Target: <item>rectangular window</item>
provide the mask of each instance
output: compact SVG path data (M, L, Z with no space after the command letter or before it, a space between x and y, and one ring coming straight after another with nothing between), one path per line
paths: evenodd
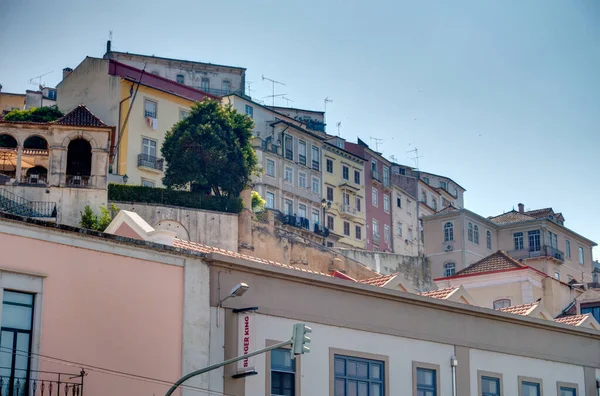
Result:
M253 107L249 105L245 105L245 114L251 118L253 118Z
M333 202L334 198L334 192L333 187L329 186L326 187L326 192L327 200Z
M523 250L524 248L524 241L523 234L522 232L518 232L513 234L514 244L514 249L517 250Z
M557 234L556 234L552 232L548 231L547 238L547 245L555 249L557 248Z
M320 170L320 160L319 149L318 147L312 146L312 169L318 171Z
M397 197L397 206L398 208L402 208L402 201L401 197Z
M372 189L372 205L376 207L378 206L378 192L376 188L374 186Z
M519 396L541 396L541 380L532 379L521 377L519 377Z
M558 396L577 396L577 388L574 386L568 385L570 386L565 386L559 385L559 390L560 392Z
M429 178L427 177L423 177L422 179L428 186L429 184Z
M389 196L384 194L383 200L384 206L384 211L388 213L389 213L390 209L390 207Z
M402 223L398 223L397 226L397 233L398 237L402 237L403 235L403 225Z
M229 93L231 88L231 82L228 80L223 80L222 83L222 89L223 93Z
M584 314L591 313L594 318L598 321L600 322L600 306L593 306L591 307L581 307L581 313ZM570 280L573 280L572 276Z
M383 183L385 186L389 186L389 169L387 166L383 166Z
M565 249L566 257L569 259L571 259L571 244L569 240L566 240L565 243Z
M180 121L188 117L190 113L189 112L189 111L184 110L180 110L180 118L179 116Z
M157 142L154 140L143 138L142 141L142 152L145 156L149 157L148 160L152 160L156 158L157 150Z
M406 202L407 206L406 210L408 215L411 215L412 211L411 213L411 200L407 198Z
M185 79L184 75L181 74L177 74L176 78L176 82L180 84L184 84L185 80Z
M347 166L343 165L342 166L342 178L345 180L349 180L349 168Z
M298 181L299 187L305 188L307 187L306 180L306 174L302 172L299 172L299 177Z
M580 246L578 249L579 255L579 263L580 265L584 265L584 248Z
M377 163L375 159L372 159L371 164L371 168L372 172L377 172Z
M437 370L435 369L420 367L416 367L416 394L419 396L438 396L438 389Z
M528 231L529 248L529 252L536 252L541 250L540 234L540 230L536 230L532 231Z
M144 104L144 117L157 118L157 102L151 100L145 99Z
M275 197L273 193L269 192L267 192L266 195L266 208L273 209L275 209L275 204L274 206L275 201Z
M350 236L350 223L346 221L344 221L344 235L349 236Z
M333 160L332 160L328 158L326 160L326 171L331 174L333 174Z
M320 221L320 214L318 210L313 210L312 213L312 220L314 224L318 224Z
M284 140L284 154L285 158L290 160L294 160L293 149L293 137L289 135L285 135Z
M210 88L210 83L208 78L202 78L201 83L201 87L199 88L203 91L208 92Z
M271 393L272 396L284 395L295 396L295 360L292 359L290 350L281 348L270 351L271 369L270 367Z
M306 165L306 143L303 141L299 141L298 145L299 157L299 163L302 165Z
M444 189L442 190L447 190L447 183L443 181L440 181L440 188Z
M7 382L10 378L14 384L18 381L22 384L28 384L29 380L30 359L28 357L30 351L33 325L34 303L34 295L15 291L10 291L5 289L3 293L2 314L0 334L0 343L3 350L2 367L0 370L0 374ZM18 349L19 353L11 357L10 353L5 352ZM20 394L29 394L24 388L23 393L17 392Z
M320 179L312 177L312 189L313 193L318 194L320 193Z
M290 199L285 199L284 202L284 214L289 216L293 215L293 201L289 200Z
M146 179L142 179L142 181L141 185L145 187L155 187L155 183L152 181Z
M384 381L385 369L383 361L358 358L335 354L334 359L334 396L384 396Z
M360 171L356 170L354 172L354 183L357 184L361 184L361 178Z
M362 208L361 210L361 198L357 197L355 197L355 201L356 209L358 212L361 212Z
M479 372L479 382L480 396L502 396L501 383L501 375L493 373L485 373Z
M267 162L266 173L268 176L275 177L275 163L273 160L267 159Z
M350 195L348 193L344 192L343 191L342 198L342 204L345 205L350 206Z
M385 241L389 246L390 242L390 227L388 225L384 225L384 239Z
M329 215L327 217L327 228L331 231L335 230L334 229L334 217Z
M373 222L373 237L374 241L379 242L379 236L378 221L374 219Z
M292 184L293 184L293 169L290 167L285 166L285 172L284 181L289 183Z
M362 228L360 226L356 225L355 228L355 237L357 240L361 240L362 238Z
M302 204L299 204L298 209L299 207L298 216L302 218L307 218L307 209L306 205Z

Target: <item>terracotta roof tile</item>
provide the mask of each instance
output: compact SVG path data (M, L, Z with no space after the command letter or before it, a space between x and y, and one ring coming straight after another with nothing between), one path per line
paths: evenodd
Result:
M544 218L549 217L547 216L554 213L554 212L552 208L544 208L540 209L537 209L523 212L527 215L537 218Z
M570 315L555 319L555 322L559 323L573 326L577 326L581 324L583 321L587 319L590 314L579 314L577 315Z
M500 308L499 311L515 314L525 316L533 309L538 306L538 302L533 302L535 303L532 303L517 305L504 308Z
M459 287L449 287L451 288L445 288L426 292L422 292L418 295L439 299L447 299L452 293L456 291Z
M81 104L71 111L62 117L52 122L52 124L78 126L103 127L108 127L105 123L93 114L85 105Z
M494 223L502 225L503 224L508 224L520 222L525 221L535 220L535 217L514 210L497 216L487 218Z
M436 212L436 214L445 214L455 212L460 210L461 209L457 208L451 204Z
M498 251L486 257L457 272L454 276L472 274L485 273L522 268L527 268L528 266L519 262L502 251Z
M578 302L595 301L599 301L600 299L600 288L590 288L582 293L581 295L576 298Z
M256 257L245 255L219 248L182 240L175 238L173 246L175 247L208 254L211 253L216 253L235 258L239 258L267 265L290 269L324 276L331 277L331 275L324 273L280 263Z
M379 276L362 280L358 281L358 282L369 285L378 287L382 287L388 282L394 278L399 273L394 273L392 274Z

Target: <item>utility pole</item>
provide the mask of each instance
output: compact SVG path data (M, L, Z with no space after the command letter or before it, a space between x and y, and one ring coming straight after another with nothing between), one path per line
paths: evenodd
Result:
M272 95L269 97L272 97L272 105L274 108L274 102L275 96L276 98L275 91L275 84L279 84L284 86L287 85L283 83L269 78L263 75L262 77L262 81L266 80L271 82L272 86ZM282 95L277 95L277 96L281 96ZM281 94L284 95L286 94Z
M176 389L182 384L189 379L232 363L276 349L292 345L291 346L292 358L298 355L310 352L310 346L311 338L306 335L311 333L312 329L303 323L296 323L293 327L291 339L262 349L215 364L193 372L186 375L177 381L167 392L165 396L171 396Z

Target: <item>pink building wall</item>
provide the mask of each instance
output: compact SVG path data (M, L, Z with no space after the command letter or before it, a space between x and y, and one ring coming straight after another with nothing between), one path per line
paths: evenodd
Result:
M129 257L6 234L0 234L0 267L23 271L45 274L43 286L40 354L153 378L174 381L182 375L182 330L184 290L183 267ZM85 396L106 395L162 395L167 391L167 386L91 371L84 379L84 392ZM40 361L39 370L77 373L80 368Z

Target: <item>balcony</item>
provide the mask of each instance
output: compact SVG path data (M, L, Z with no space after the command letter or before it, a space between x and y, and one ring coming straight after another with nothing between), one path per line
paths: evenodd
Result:
M148 169L159 172L163 171L164 159L155 157L147 154L138 154L138 159L137 166L143 168Z
M310 230L309 219L303 217L291 215L284 215L282 219L282 223L296 227L305 229Z
M45 186L48 184L47 181L47 174L45 173L36 174L38 173L31 173L33 174L24 175L22 176L20 184L23 185L41 186Z
M16 396L27 395L46 395L51 396L74 395L78 396L83 394L83 377L87 375L83 369L79 374L30 370L25 374L24 370L14 370L14 375L0 376L0 395L12 395ZM19 378L19 374L23 375L26 378ZM10 369L2 371L7 371L7 375Z
M323 226L319 224L315 224L314 227L314 232L318 235L320 235L326 238L329 236L329 230L327 227L323 227Z
M381 175L377 170L373 170L372 168L371 172L371 176L373 181L378 181L376 182L382 183L382 180Z
M340 212L341 216L345 216L346 217L350 216L354 217L358 216L358 211L354 208L349 205L345 204L340 206Z
M91 168L87 167L67 166L66 181L67 186L72 187L88 187L91 176Z
M312 169L316 171L319 171L320 169L320 165L319 161L312 160Z
M535 247L533 248L519 250L515 250L508 252L510 256L516 259L524 259L542 257L549 257L557 260L563 263L565 257L563 252L555 248L550 246L545 245L536 249Z

